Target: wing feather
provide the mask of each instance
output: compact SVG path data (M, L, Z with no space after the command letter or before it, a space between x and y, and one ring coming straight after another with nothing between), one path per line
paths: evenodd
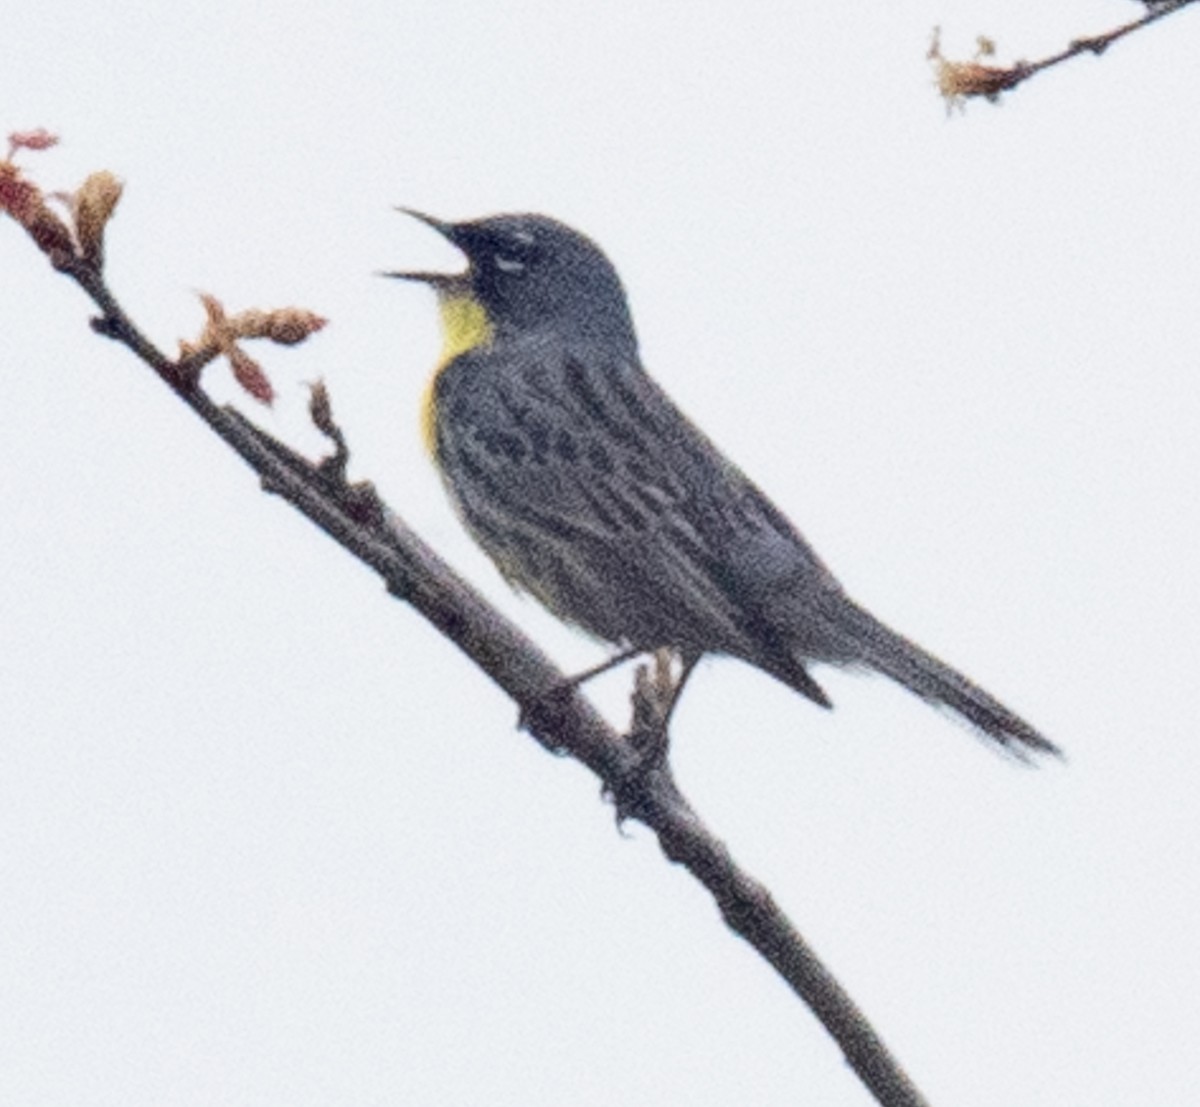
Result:
M511 581L537 596L551 611L611 641L728 652L747 658L795 683L804 675L773 610L797 590L813 583L838 587L804 541L758 489L697 430L637 363L593 348L572 349L524 340L484 354L467 353L438 376L436 447L442 469L468 526Z

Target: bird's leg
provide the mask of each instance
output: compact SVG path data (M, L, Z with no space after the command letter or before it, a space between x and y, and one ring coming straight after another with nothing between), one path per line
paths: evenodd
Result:
M598 664L553 685L539 694L535 703L521 705L518 722L518 729L527 729L530 721L530 715L543 707L552 707L585 683L625 662L646 652L638 648L628 648Z
M563 682L554 688L551 694L560 694L567 691L574 690L593 678L606 672L633 658L647 652L639 648L628 648L600 663L587 669Z
M697 666L701 656L700 652L683 652L681 656L681 670L678 678L674 685L672 695L663 724L664 736L673 713L681 698L685 685Z
M659 793L664 779L669 782L669 722L685 685L700 657L699 652L681 651L679 677L675 677L672 671L675 651L667 647L654 651L652 663L638 666L632 699L633 711L628 740L636 755L632 764L619 780L606 787L606 792L614 801L618 826L630 817L640 817L649 798Z
M655 651L652 671L649 666L639 666L633 699L633 718L629 735L631 742L638 748L647 766L665 763L669 744L668 730L670 721L685 686L701 655L695 652L685 651L680 653L681 668L678 678L673 678L671 670L673 651L665 648Z

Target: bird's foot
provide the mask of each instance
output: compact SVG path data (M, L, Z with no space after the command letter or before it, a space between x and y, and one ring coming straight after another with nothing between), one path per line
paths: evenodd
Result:
M634 689L631 697L632 713L630 728L627 735L630 744L637 753L639 764L647 770L665 763L669 749L669 721L685 676L678 682L672 672L673 652L667 649L659 649L654 652L650 663L639 665L636 671Z
M637 817L655 791L652 778L669 773L669 723L684 686L698 658L690 655L682 656L679 677L674 674L675 651L663 648L655 651L650 663L638 666L632 698L632 717L627 739L635 755L632 764L619 783L609 790L615 805L618 826L631 817Z

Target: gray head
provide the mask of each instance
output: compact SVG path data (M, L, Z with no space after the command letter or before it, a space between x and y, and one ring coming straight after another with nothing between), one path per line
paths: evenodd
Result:
M637 347L625 294L616 271L599 247L584 235L551 218L536 214L505 214L451 224L409 209L401 209L433 227L466 255L469 264L465 275L402 272L389 275L426 281L450 295L468 293L481 303L498 334L521 335L550 328L564 337L614 343L631 355Z

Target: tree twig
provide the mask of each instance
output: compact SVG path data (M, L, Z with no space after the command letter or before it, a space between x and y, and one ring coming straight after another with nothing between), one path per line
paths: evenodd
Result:
M1009 66L988 65L979 59L995 52L991 40L979 38L980 50L975 60L964 62L950 61L941 54L939 29L935 28L928 56L935 68L938 88L949 109L962 106L966 99L980 96L994 102L1002 92L1010 90L1034 75L1084 53L1099 56L1118 40L1186 7L1196 0L1163 0L1152 5L1138 18L1105 32L1073 39L1062 51L1035 62L1019 61Z
M322 387L314 397L314 421L337 446L333 459L316 465L257 427L233 408L215 404L200 386L200 367L216 353L213 349L187 348L178 360L169 358L138 330L109 288L102 273L102 250L82 251L74 228L45 222L44 213L27 204L29 216L19 219L58 269L75 280L100 310L92 329L119 342L141 359L258 475L265 489L282 497L360 561L377 571L390 593L410 604L484 670L519 706L527 731L548 750L566 753L590 767L616 801L620 815L640 821L654 832L666 857L686 868L709 890L727 924L762 955L815 1014L840 1047L848 1063L883 1107L927 1107L923 1098L858 1007L814 953L765 888L736 864L725 845L706 827L679 791L666 757L646 757L635 742L613 730L575 688L565 688L567 680L538 647L445 564L367 485L345 482L346 446ZM0 210L6 210L4 186L15 179L0 160Z

